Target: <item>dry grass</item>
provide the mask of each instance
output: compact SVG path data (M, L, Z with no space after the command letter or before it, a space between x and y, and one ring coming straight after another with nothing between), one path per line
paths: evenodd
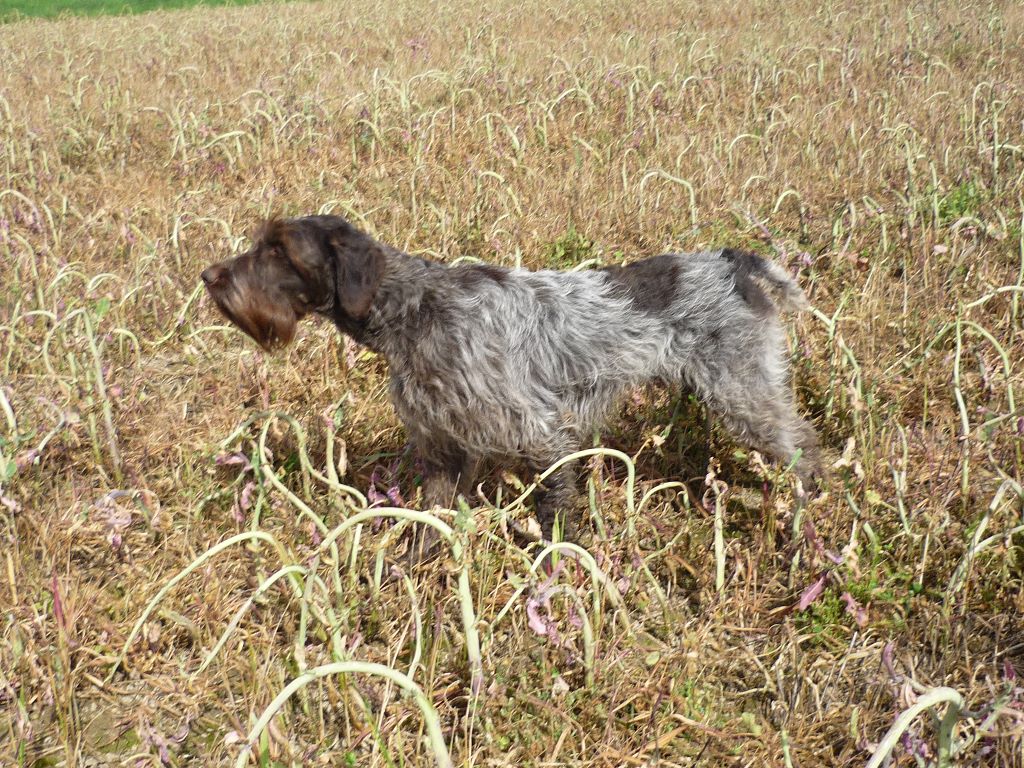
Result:
M325 675L288 700L257 744L260 765L429 765L433 760L421 711L434 716L455 765L863 765L898 714L943 685L965 700L949 742L962 765L1024 766L1024 605L1021 501L1024 265L1024 13L1018 4L760 3L644 2L618 8L592 0L354 3L278 5L0 26L0 606L0 762L6 765L231 765L260 712L302 670L367 661L410 676L422 699L370 674ZM382 361L347 347L329 327L309 325L289 353L267 360L218 318L197 289L200 266L233 251L263 214L343 212L393 244L442 258L568 265L713 244L753 247L798 270L817 310L794 321L795 385L837 462L828 495L799 512L788 484L714 430L709 443L700 409L673 393L640 391L602 441L635 462L637 485L629 503L622 460L594 457L589 485L594 522L585 540L606 580L569 560L551 585L541 585L506 531L526 514L513 476L492 473L474 515L445 516L457 545L445 562L378 585L374 576L403 546L389 522L321 547L324 534L354 513L372 478L415 502L417 473L403 457L404 436L385 400ZM941 706L916 718L894 753L899 766L938 761ZM484 681L479 697L471 691L472 636L478 635ZM191 561L239 532L251 532L170 584ZM237 611L251 602L221 651L200 668ZM695 499L673 486L639 500L661 481L688 480ZM703 486L712 455L722 463L714 488ZM172 586L132 636L148 602Z

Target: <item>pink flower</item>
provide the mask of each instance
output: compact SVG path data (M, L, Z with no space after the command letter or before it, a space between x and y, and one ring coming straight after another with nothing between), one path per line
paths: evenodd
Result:
M796 609L803 612L823 594L827 580L828 574L824 573L810 586L803 592Z
M867 625L868 621L868 617L866 609L855 600L849 592L845 592L841 595L841 599L846 603L846 612L853 617L858 627L863 627Z

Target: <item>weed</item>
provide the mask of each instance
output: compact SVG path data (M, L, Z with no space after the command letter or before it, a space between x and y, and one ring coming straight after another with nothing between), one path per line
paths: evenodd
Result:
M954 187L940 199L938 208L940 220L943 224L951 224L969 216L976 217L980 212L982 198L980 190L975 180L961 183Z
M589 240L570 223L566 231L543 249L544 265L552 269L567 269L575 267L590 261L593 257L593 242Z

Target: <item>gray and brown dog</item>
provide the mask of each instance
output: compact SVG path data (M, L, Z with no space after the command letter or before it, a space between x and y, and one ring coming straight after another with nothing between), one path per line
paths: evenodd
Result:
M786 346L777 308L802 309L807 299L787 272L755 255L729 250L655 256L626 266L572 272L511 269L477 263L451 266L412 256L380 243L336 216L312 216L267 222L249 252L205 269L201 278L225 316L268 350L292 341L299 319L312 312L331 319L340 331L387 358L391 399L425 467L424 493L427 504L450 506L457 489L467 489L479 459L522 459L539 471L579 448L607 418L629 388L652 380L681 382L696 392L736 437L784 462L795 462L795 473L806 483L820 471L816 432L798 415L790 388ZM544 538L551 538L554 521L571 510L575 489L575 468L564 464L537 493L537 510Z

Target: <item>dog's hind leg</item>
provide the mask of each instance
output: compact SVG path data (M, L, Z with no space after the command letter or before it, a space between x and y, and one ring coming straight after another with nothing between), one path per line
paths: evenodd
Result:
M717 366L707 360L696 370L686 371L686 378L731 434L756 449L764 452L785 465L792 463L794 471L807 491L812 491L821 477L821 459L817 436L812 426L799 415L787 378L780 335L769 334L761 347L744 356L735 355L727 366Z
M773 394L747 393L747 397L722 398L718 396L708 398L710 406L730 433L755 449L763 451L784 465L793 464L793 470L807 491L811 491L820 479L821 469L818 441L813 428L798 414L789 394L777 391Z

